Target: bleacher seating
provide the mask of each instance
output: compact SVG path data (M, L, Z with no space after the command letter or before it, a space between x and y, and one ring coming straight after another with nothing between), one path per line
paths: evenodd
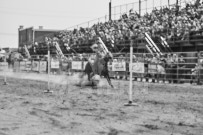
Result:
M153 39L160 36L167 41L168 44L172 47L172 51L186 51L183 49L176 50L177 46L181 46L183 44L187 46L192 45L196 46L196 43L203 46L203 3L198 4L200 5L188 3L185 7L181 7L177 13L176 6L163 7L159 10L155 8L151 13L146 13L145 15L141 16L132 10L129 11L129 14L123 14L119 20L113 20L103 23L94 24L92 27L75 29L71 31L67 30L62 31L55 35L61 47L64 54L70 53L75 51L78 53L89 52L93 51L89 48L94 42L96 37L99 35L111 52L116 52L122 51L125 52L129 51L129 45L131 39L136 40L133 42L135 47L139 50L139 48L143 49L146 44L144 33L148 33L149 36ZM38 53L41 49L45 49L43 43L37 46ZM70 47L72 49L67 50L66 47ZM42 54L47 52L41 51ZM194 49L190 51L195 51Z

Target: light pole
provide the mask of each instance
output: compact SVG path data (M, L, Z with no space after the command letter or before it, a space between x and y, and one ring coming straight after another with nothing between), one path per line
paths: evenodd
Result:
M139 0L139 14L141 17L141 0Z
M111 10L111 4L112 0L110 0L109 5L109 21L111 21L111 13L112 15Z

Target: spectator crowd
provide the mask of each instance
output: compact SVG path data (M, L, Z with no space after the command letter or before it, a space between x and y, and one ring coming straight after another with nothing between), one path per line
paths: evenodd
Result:
M144 38L144 33L148 33L151 36L155 36L160 35L166 39L171 40L171 39L182 40L187 40L189 37L189 33L197 31L202 31L197 34L203 36L203 2L201 2L197 5L198 4L187 3L185 7L177 8L177 6L165 7L160 8L162 9L153 9L151 13L147 13L141 16L136 12L131 9L128 14L123 14L119 20L113 20L103 23L94 24L92 27L75 29L71 31L66 30L58 33L56 37L62 42L63 42L65 46L69 46L88 44L92 43L97 36L100 36L105 43L114 47L115 42L117 44L125 41L129 41L130 38Z
M190 35L195 35L203 37L203 0L197 4L188 3L183 7L177 7L176 5L168 7L163 7L159 9L154 8L151 13L147 13L141 16L136 12L132 9L129 12L122 15L119 20L111 20L107 22L94 24L93 26L86 28L82 28L71 30L66 30L62 31L55 35L55 40L58 40L60 44L65 46L66 49L69 49L73 46L91 45L95 42L98 35L104 42L108 47L114 47L118 44L126 43L126 42L130 43L130 39L144 39L144 33L148 33L150 37L162 36L167 40L187 40L192 37ZM169 54L160 56L156 56L152 57L152 55L149 56L143 56L134 56L134 62L143 62L147 65L148 64L152 64L161 65L161 74L170 74L170 76L166 76L166 78L177 79L177 72L180 76L178 78L185 78L185 76L187 69L183 55L178 56L175 54ZM74 56L74 54L70 55L66 61L86 61L90 57L85 54L79 54L78 56ZM125 55L120 55L119 57L114 59L113 61L129 61L129 57Z

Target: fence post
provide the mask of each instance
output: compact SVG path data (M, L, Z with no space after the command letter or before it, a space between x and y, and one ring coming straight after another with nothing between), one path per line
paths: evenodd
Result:
M179 80L181 79L180 76L180 69L179 62L180 61L178 61L177 62L177 71L176 75L177 83L178 83L182 82ZM179 55L178 54L178 59L179 60Z
M201 73L200 75L201 68L200 57L200 53L202 52L198 52L197 57L198 55L198 65L197 78L197 85L198 85L202 84L200 83L200 79L201 75L200 77Z
M7 81L6 72L4 75L4 84L2 85L8 85Z
M7 80L7 75L6 74L8 66L8 63L5 62L5 65L3 65L4 69L4 81L3 85L8 85ZM5 59L5 61L6 61L6 60ZM7 66L7 67L6 68L6 66Z

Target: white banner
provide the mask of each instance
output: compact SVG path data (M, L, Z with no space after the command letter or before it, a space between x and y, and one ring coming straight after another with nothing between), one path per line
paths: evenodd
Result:
M25 61L21 61L20 64L20 70L26 70L26 62Z
M30 61L26 61L25 65L25 69L28 71L32 69L32 62Z
M39 71L42 72L46 72L47 66L47 62L45 61L40 61L40 66Z
M80 61L72 61L72 69L77 70L82 70L82 62Z
M153 64L149 64L148 67L148 73L157 73L157 65Z
M59 61L51 61L51 69L59 69Z
M6 62L0 62L0 66L4 66L2 67L7 66L8 66L8 63Z
M25 67L27 71L30 71L32 67L32 62L30 61L26 61L26 63Z
M112 71L126 71L126 62L113 62L112 65Z
M39 61L33 61L32 64L32 70L35 71L39 71Z
M15 61L14 64L14 71L17 72L19 71L20 65L19 61Z
M137 73L144 73L144 63L143 63L137 62L139 63L132 63L132 68L132 72ZM130 70L130 66L131 64L129 64L129 72Z

